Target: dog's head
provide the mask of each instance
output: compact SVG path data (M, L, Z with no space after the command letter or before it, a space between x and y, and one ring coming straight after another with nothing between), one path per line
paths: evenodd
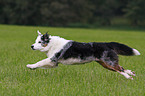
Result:
M36 40L35 43L30 47L34 50L46 51L46 48L45 48L48 44L50 41L50 35L46 33L47 34L42 35L39 31L37 31L38 35Z

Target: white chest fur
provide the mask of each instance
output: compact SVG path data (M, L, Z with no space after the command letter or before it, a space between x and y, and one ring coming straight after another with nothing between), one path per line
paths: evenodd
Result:
M52 36L50 42L46 48L48 51L46 53L47 57L51 58L52 57L56 54L55 53L59 52L69 41L70 43L70 40L67 40L56 36Z

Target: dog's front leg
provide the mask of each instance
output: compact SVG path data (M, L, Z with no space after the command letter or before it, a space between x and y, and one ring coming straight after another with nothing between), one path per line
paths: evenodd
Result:
M47 59L43 59L43 60L38 62L35 64L28 64L27 67L32 69L41 68L52 68L56 67L57 64L56 63L51 61L50 58L45 58Z

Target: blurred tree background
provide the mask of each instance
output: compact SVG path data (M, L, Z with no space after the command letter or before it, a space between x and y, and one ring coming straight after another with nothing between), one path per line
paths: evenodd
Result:
M27 25L31 25L52 26L76 26L88 24L90 25L103 26L107 26L115 24L122 22L122 24L127 24L135 26L145 25L145 0L22 0L0 0L0 23L3 24L8 24Z

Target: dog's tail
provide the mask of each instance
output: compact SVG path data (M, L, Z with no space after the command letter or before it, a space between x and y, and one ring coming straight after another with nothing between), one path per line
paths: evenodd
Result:
M111 43L107 43L107 46L114 50L117 54L122 55L130 56L135 55L140 55L139 51L135 49L131 48L126 45L119 43L113 42L109 42Z

